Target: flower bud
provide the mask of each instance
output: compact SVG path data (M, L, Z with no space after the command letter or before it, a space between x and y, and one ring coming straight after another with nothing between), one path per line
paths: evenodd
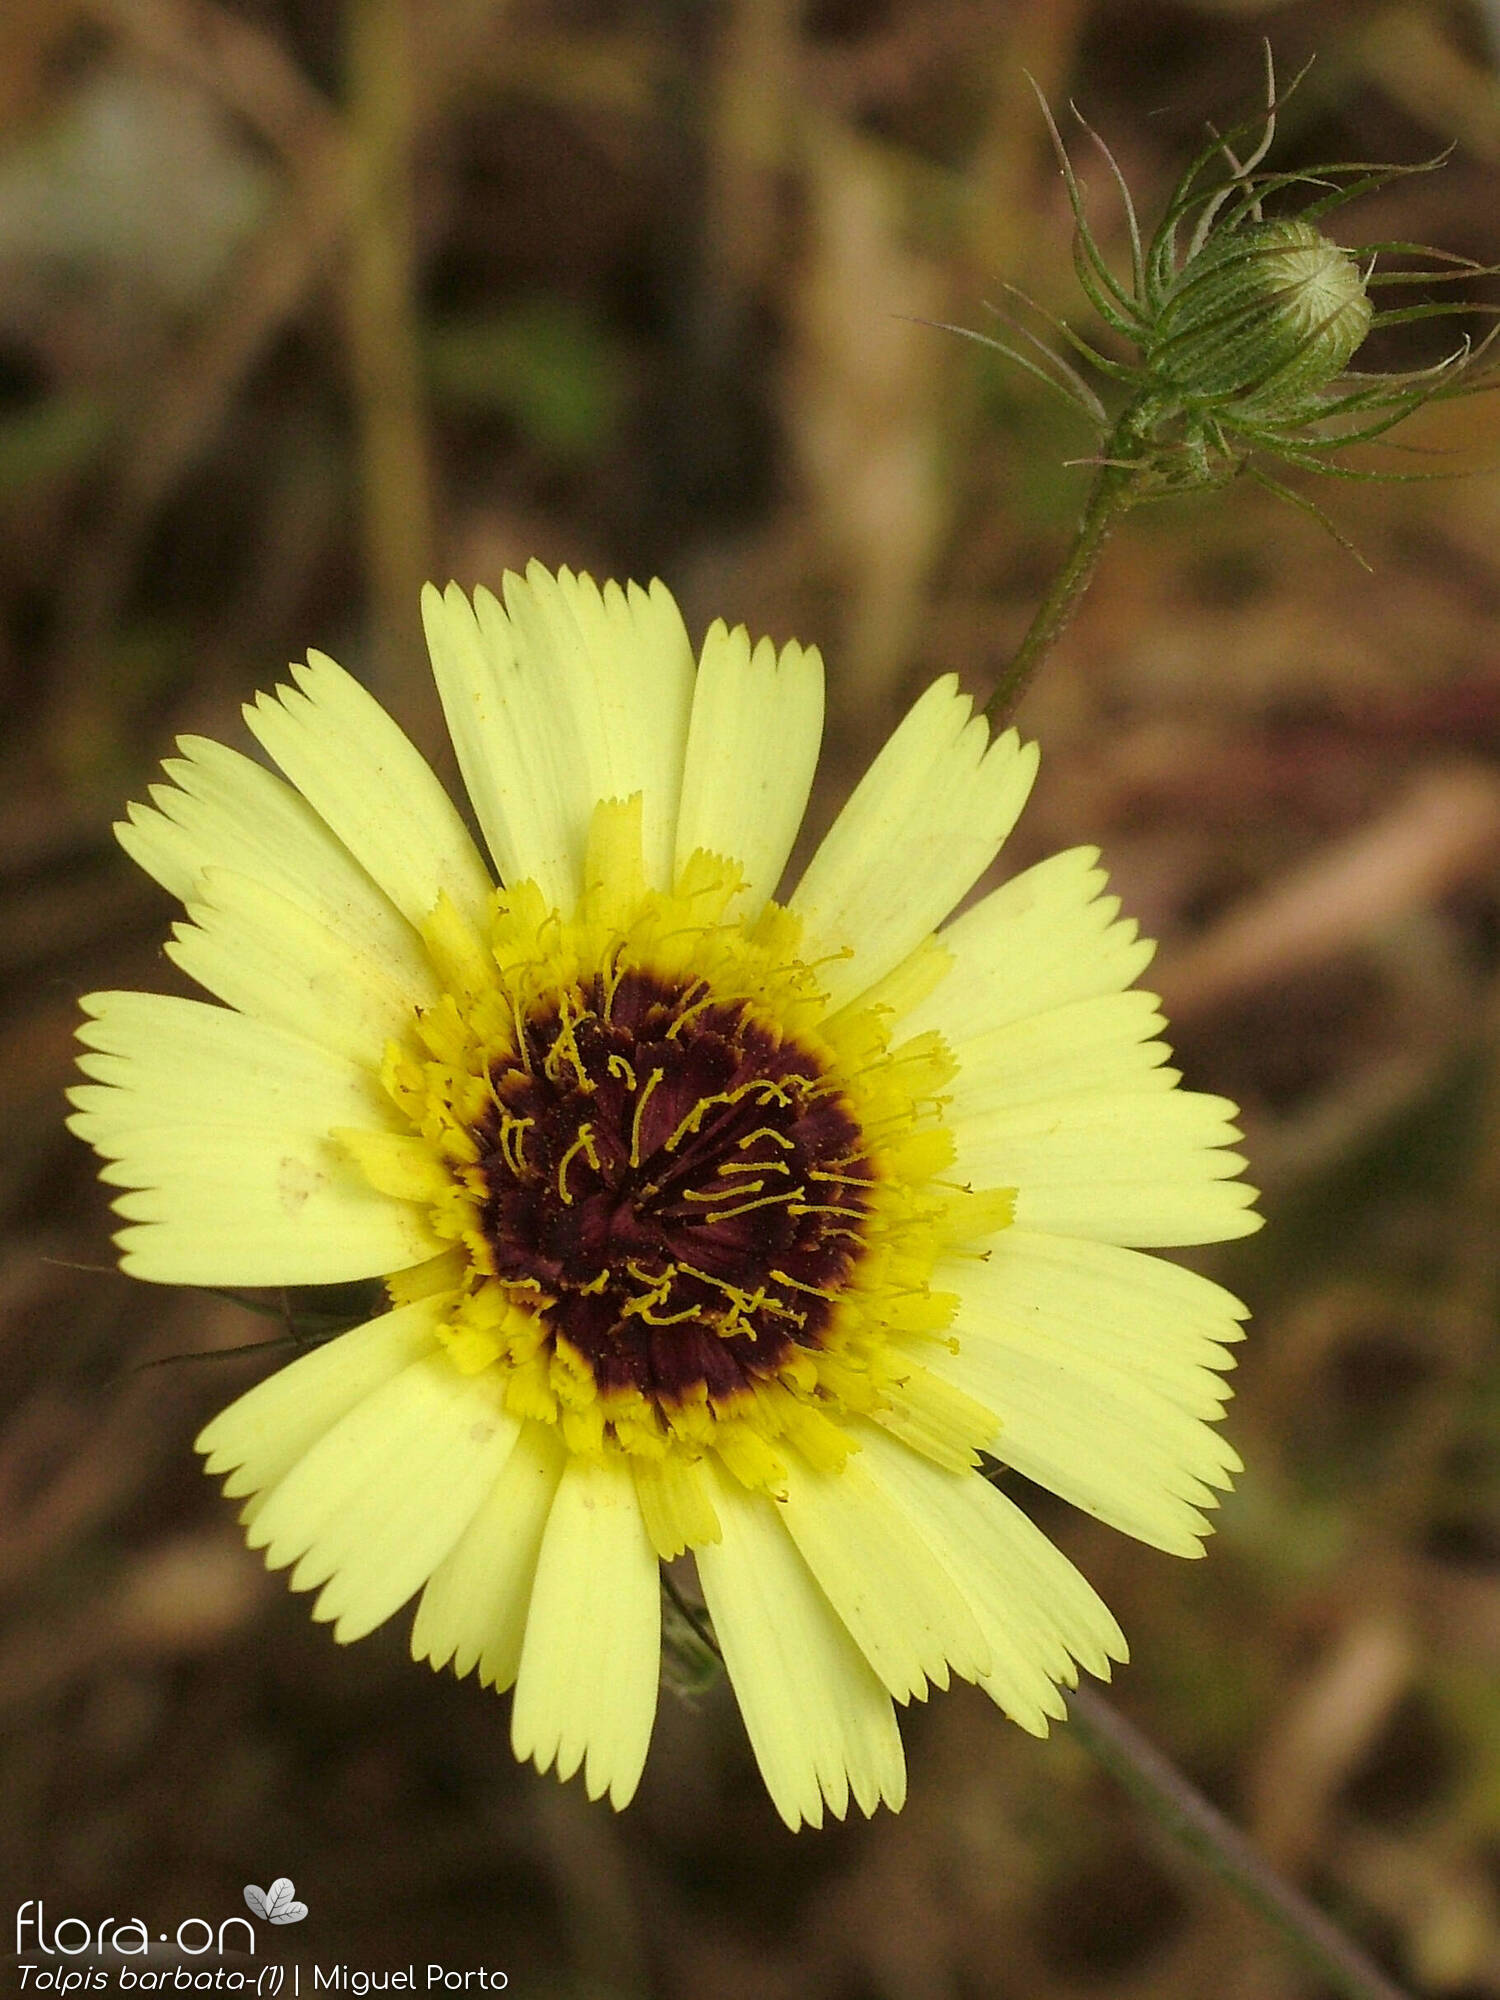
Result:
M971 336L997 349L1067 400L1092 425L1100 444L1093 523L1146 499L1220 486L1247 470L1274 490L1286 493L1257 460L1348 478L1412 477L1344 463L1343 453L1380 440L1426 402L1495 386L1494 366L1477 365L1500 347L1500 320L1476 346L1467 336L1447 355L1426 366L1382 373L1348 368L1372 329L1499 309L1453 297L1377 308L1371 298L1380 286L1439 286L1461 277L1494 275L1467 258L1430 250L1426 269L1411 266L1421 246L1385 242L1357 255L1337 246L1314 225L1339 205L1405 174L1429 171L1438 160L1410 167L1330 163L1308 172L1261 169L1274 137L1278 96L1267 53L1266 111L1205 145L1178 179L1156 229L1146 238L1118 162L1094 134L1124 205L1132 258L1128 284L1110 265L1089 227L1082 188L1051 114L1042 103L1074 218L1074 265L1084 295L1115 338L1114 352L1100 351L1064 320L1041 311L1066 343L1061 352L1017 322L1018 342ZM1078 369L1079 358L1124 392L1115 412ZM1305 188L1311 198L1306 211L1265 219L1264 203L1287 207ZM1403 262L1393 270L1380 261L1399 252Z
M1231 404L1239 414L1273 418L1306 413L1307 401L1338 378L1369 330L1373 313L1360 269L1350 254L1332 243L1305 219L1285 218L1212 233L1183 268L1156 316L1143 352L1147 371L1164 387L1198 403Z

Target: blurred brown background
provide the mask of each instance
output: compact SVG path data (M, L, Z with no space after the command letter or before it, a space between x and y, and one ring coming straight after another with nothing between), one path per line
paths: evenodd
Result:
M1073 95L1110 139L1148 216L1203 129L1254 102L1263 34L1285 73L1319 58L1286 115L1278 160L1453 157L1339 218L1343 241L1413 238L1500 259L1500 6L1392 0L1029 0L7 0L0 8L0 1033L0 1590L0 1922L25 1895L59 1915L218 1919L283 1871L313 1912L286 1944L310 1962L502 1967L521 1995L839 2000L1288 2000L1316 1992L1268 1938L1145 1832L1065 1731L1035 1745L968 1688L910 1714L908 1811L793 1840L765 1803L726 1693L664 1706L641 1798L623 1820L511 1762L504 1702L407 1662L405 1619L346 1653L256 1564L188 1449L199 1422L264 1369L254 1358L136 1364L263 1337L268 1323L224 1300L133 1285L113 1273L94 1163L59 1128L76 993L99 984L165 984L166 901L113 847L108 824L184 728L244 741L236 706L312 643L359 671L439 762L446 756L413 615L422 578L491 581L529 557L670 580L697 634L715 614L826 649L833 721L817 824L915 689L949 667L984 691L1019 634L1079 507L1088 433L1016 370L920 321L982 324L1004 278L1069 311L1068 216L1024 68L1058 105ZM1229 1425L1250 1466L1205 1564L1174 1563L1029 1496L1119 1611L1136 1651L1120 1702L1416 1991L1463 2000L1500 1994L1500 1083L1500 396L1429 411L1408 435L1475 477L1319 490L1373 575L1313 523L1250 485L1132 518L1025 714L1047 757L1015 857L1098 840L1130 908L1165 942L1158 969L1190 1081L1241 1099L1271 1227L1209 1267L1258 1308ZM1383 366L1430 361L1455 335L1451 333L1379 342ZM1118 216L1094 167L1101 233L1119 253Z

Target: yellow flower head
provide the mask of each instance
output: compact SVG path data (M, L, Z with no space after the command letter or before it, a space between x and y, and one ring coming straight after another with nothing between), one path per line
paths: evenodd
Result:
M514 1692L515 1751L624 1805L638 1784L657 1704L661 1563L689 1550L768 1790L789 1825L904 1796L894 1703L968 1677L1035 1733L1066 1712L1057 1688L1126 1655L1116 1624L1086 1583L984 1472L994 1458L1153 1545L1193 1555L1236 1458L1211 1428L1241 1310L1222 1290L1140 1251L1253 1229L1228 1103L1176 1089L1152 996L1129 989L1151 952L1117 916L1091 849L1057 855L945 922L992 861L1027 798L1037 758L1011 731L994 741L950 678L928 689L883 749L785 903L774 900L807 801L822 728L820 657L713 626L696 665L672 597L533 567L493 596L426 593L427 637L456 753L500 886L428 766L361 686L319 654L246 718L286 781L224 746L194 738L119 833L130 854L187 907L168 953L223 1005L125 992L90 996L72 1128L107 1157L127 1271L167 1283L289 1286L383 1276L392 1310L297 1359L223 1412L198 1441L266 1556L351 1641L418 1596L413 1654Z

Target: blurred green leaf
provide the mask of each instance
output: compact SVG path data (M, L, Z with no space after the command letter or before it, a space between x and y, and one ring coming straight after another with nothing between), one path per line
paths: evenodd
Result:
M47 398L0 417L0 503L31 496L37 487L67 476L88 462L102 446L111 426L111 413L102 399L84 394L65 394Z
M560 298L536 297L495 312L449 319L429 331L427 361L432 396L439 408L450 411L500 414L509 417L528 439L561 458L584 458L599 450L617 428L624 401L625 381L620 349L591 313Z

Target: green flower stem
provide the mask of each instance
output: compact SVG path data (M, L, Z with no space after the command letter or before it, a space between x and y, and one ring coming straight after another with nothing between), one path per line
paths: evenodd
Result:
M1133 504L1145 465L1134 456L1133 407L1123 418L1103 447L1104 455L1068 555L1009 664L1003 672L984 711L994 729L1007 722L1044 658L1065 628L1092 579L1100 553L1118 518Z
M1094 1688L1082 1683L1067 1695L1070 1728L1086 1748L1177 1845L1217 1876L1250 1909L1269 1923L1306 1967L1346 2000L1410 2000L1410 1996L1387 1979L1339 1928L1253 1849L1244 1836L1127 1720ZM660 1576L665 1595L712 1659L723 1662L722 1650L705 1611L685 1597L667 1568Z
M1178 1845L1218 1876L1243 1902L1273 1926L1306 1967L1347 2000L1409 2000L1407 1995L1386 1978L1341 1930L1256 1853L1244 1836L1184 1778L1131 1723L1090 1687L1081 1686L1067 1696L1071 1728L1101 1764Z
M1300 1959L1346 2000L1408 2000L1324 1914L1259 1856L1245 1839L1138 1730L1092 1689L1082 1685L1069 1696L1069 1717L1074 1731L1100 1763L1177 1844L1217 1875L1244 1903L1271 1924ZM1109 437L1070 551L985 709L993 727L1006 721L1089 586L1103 545L1120 516L1151 491L1158 464L1150 451L1150 432L1161 411L1141 397L1125 411Z

